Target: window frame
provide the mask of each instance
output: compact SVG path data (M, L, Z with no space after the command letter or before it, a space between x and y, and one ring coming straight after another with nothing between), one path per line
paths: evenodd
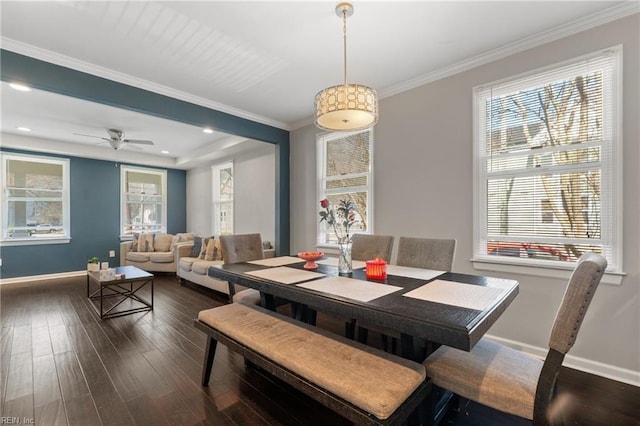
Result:
M352 190L361 190L364 188L367 193L367 222L366 231L356 233L370 234L374 234L374 160L375 162L374 151L375 134L373 128L348 132L328 132L318 134L316 138L317 176L317 187L316 191L317 197L315 209L318 213L320 210L320 201L326 198L332 193L339 193L344 191L344 188L352 188ZM369 163L368 172L359 174L367 176L367 186L344 187L334 190L325 190L326 186L327 178L325 173L326 169L327 151L327 143L337 139L347 138L351 136L369 131ZM325 243L327 231L326 222L320 222L320 216L316 215L317 222L316 247L330 249L339 249L338 244Z
M545 67L494 82L473 87L473 174L474 178L473 215L473 254L471 261L475 269L549 277L568 278L575 265L574 262L551 261L504 256L490 256L486 250L488 238L487 221L487 183L491 176L486 170L486 149L484 113L486 94L487 87L498 86L498 91L507 87L511 89L532 87L536 81L535 85L539 85L543 75L547 74L550 80L550 74L591 59L607 56L611 59L611 82L602 82L611 86L611 111L603 113L610 115L609 129L604 129L611 134L611 143L609 147L602 143L600 166L602 179L601 184L601 214L603 218L601 229L603 243L610 243L611 258L602 282L609 284L619 285L625 275L622 271L622 189L623 185L622 174L622 46L618 45ZM611 187L610 191L604 190Z
M550 81L552 73L558 73L567 68L595 58L607 57L611 58L611 80L602 82L610 85L611 111L604 111L604 115L609 115L608 124L611 143L602 142L598 145L602 147L600 162L602 195L601 200L601 244L607 244L611 253L609 264L602 282L619 286L624 275L622 267L622 207L623 202L622 157L623 136L622 131L622 46L618 45L508 78L473 87L473 176L474 181L473 202L473 254L471 261L475 269L482 270L517 273L538 276L568 278L575 266L574 262L553 261L503 256L491 256L486 251L488 238L487 221L487 185L491 176L486 170L487 164L484 112L487 88L497 86L499 92L505 89L526 88L544 84L543 81ZM546 74L547 80L543 80Z
M9 152L0 152L0 174L4 183L0 194L0 201L1 207L0 212L2 227L2 232L0 236L0 246L36 245L55 244L63 244L71 242L70 203L70 160L66 158L29 154ZM62 179L63 183L62 194L62 222L63 234L44 238L22 237L8 237L8 203L10 199L6 185L7 162L11 160L31 162L35 162L60 165L62 168Z
M212 176L212 214L211 223L212 235L218 236L221 235L226 235L221 233L220 221L217 217L217 209L224 201L221 201L219 171L227 168L231 168L231 172L232 186L235 180L234 171L234 161L228 161L226 162L217 164L211 166ZM230 202L232 207L232 229L230 234L233 234L235 230L235 195L232 191L232 196ZM223 203L227 203L230 201L225 201Z
M167 191L167 170L163 169L156 169L125 165L120 165L121 170L120 177L120 239L123 241L132 240L133 236L136 232L125 233L127 196L127 180L126 175L129 171L137 173L156 175L161 176L162 202L162 207L161 205L162 215L161 228L150 232L142 230L138 233L167 233L167 200L168 196Z

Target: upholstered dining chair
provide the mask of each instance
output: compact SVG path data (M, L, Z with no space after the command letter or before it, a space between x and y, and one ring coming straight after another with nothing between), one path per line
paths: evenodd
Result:
M598 254L586 253L580 257L570 278L552 328L547 355L544 361L521 352L482 338L469 353L442 345L424 361L428 375L436 386L449 390L455 394L501 411L516 415L533 421L534 425L548 424L551 404L556 391L556 382L564 357L574 344L586 312L607 265L606 259Z
M455 252L456 243L456 239L442 239L420 238L400 237L399 240L396 264L402 266L445 271L451 271Z
M395 264L402 266L445 271L451 271L455 253L456 239L442 239L399 237L398 252ZM384 330L380 328L366 324L358 325L357 335L360 342L366 343L368 339L368 330L375 330L381 334L382 347L386 351L396 352L399 335L392 330ZM389 339L391 339L391 345L389 345Z
M220 235L220 243L224 264L230 264L263 259L264 255L261 236L258 232L252 234ZM236 292L234 284L229 281L229 293L233 302L238 303L261 305L261 297L260 292L254 289L246 289Z
M391 258L394 240L394 236L365 234L355 234L352 238L352 259L362 261L372 260L378 257L389 263Z
M352 238L352 259L361 261L374 260L377 256L389 263L391 258L394 240L394 236L366 234L354 234ZM356 319L347 319L345 322L345 336L352 339L355 339Z

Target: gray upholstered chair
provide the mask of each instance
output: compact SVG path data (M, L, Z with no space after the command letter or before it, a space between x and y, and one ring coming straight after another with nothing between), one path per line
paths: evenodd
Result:
M230 264L263 259L264 255L261 236L258 232L254 234L220 235L220 243L224 264ZM260 292L254 289L245 289L235 293L234 283L229 283L229 293L233 302L238 303L261 305L261 297Z
M468 352L442 346L424 361L428 375L436 386L446 389L460 396L508 413L532 420L534 425L548 424L551 404L555 393L557 377L564 358L574 343L585 314L607 265L606 259L594 253L586 253L580 257L570 279L556 317L551 333L548 352L544 361L508 347L482 339Z
M389 263L391 260L394 238L394 236L362 234L355 234L352 238L352 259L362 261L372 260L379 257Z
M456 239L441 239L419 238L400 237L398 247L398 252L396 262L397 265L402 266L445 271L451 271L453 261L455 252L456 243Z
M362 261L373 260L378 257L384 260L388 263L391 261L392 252L394 240L394 236L363 234L354 234L352 238L352 259ZM355 337L356 319L347 319L345 322L345 336L352 339ZM361 327L363 334L366 333L364 328Z
M456 239L439 239L421 238L399 237L398 252L396 262L397 265L418 268L447 271L451 271L452 266L455 253ZM392 330L384 330L378 327L363 324L358 327L357 335L360 342L366 343L368 339L368 330L375 330L381 334L382 346L385 351L395 352L397 347L397 342L399 335ZM391 338L391 346L389 346L389 338Z

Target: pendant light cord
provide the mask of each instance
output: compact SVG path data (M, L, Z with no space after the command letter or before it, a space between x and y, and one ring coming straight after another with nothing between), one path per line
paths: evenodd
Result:
M344 86L347 87L347 23L346 25L347 17L347 9L343 7L343 28L344 60Z

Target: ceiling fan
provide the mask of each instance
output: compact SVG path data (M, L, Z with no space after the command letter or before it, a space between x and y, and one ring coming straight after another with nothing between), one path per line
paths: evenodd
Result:
M125 139L125 135L124 131L117 129L106 129L106 130L110 137L102 137L98 136L74 133L74 135L84 136L102 139L108 143L114 150L118 150L127 144L154 145L153 141L149 140L131 139Z

